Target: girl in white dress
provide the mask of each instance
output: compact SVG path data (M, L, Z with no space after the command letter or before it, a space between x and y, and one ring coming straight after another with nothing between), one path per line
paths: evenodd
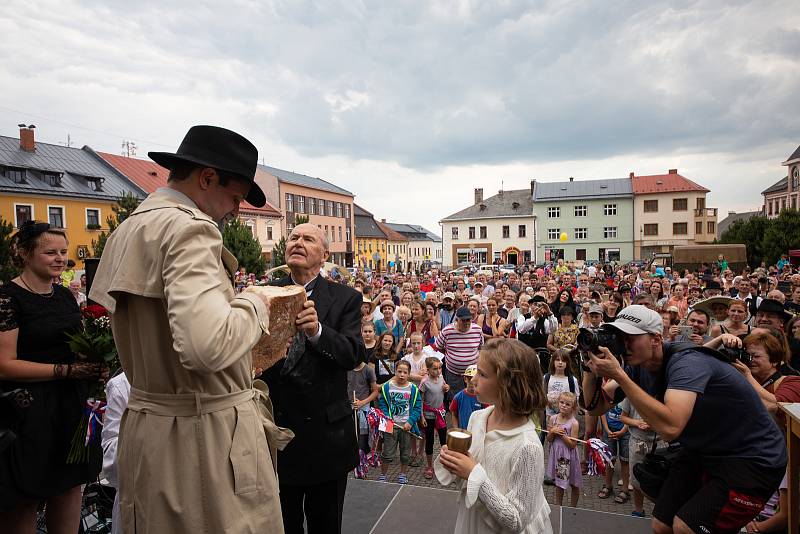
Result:
M508 532L531 534L551 534L550 511L543 492L544 454L532 416L545 408L546 400L538 357L532 349L515 339L496 338L488 341L481 351L478 362L477 392L480 402L494 405L473 413L466 428L472 433L472 442L467 455L451 451L445 445L434 465L437 479L445 486L458 479L460 507L454 532L461 534L474 534Z

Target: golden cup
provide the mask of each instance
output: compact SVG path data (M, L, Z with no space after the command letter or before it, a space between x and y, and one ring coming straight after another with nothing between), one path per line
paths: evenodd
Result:
M447 431L447 437L446 442L447 446L450 451L458 452L463 454L467 454L471 445L472 437L470 432L461 428L452 428Z

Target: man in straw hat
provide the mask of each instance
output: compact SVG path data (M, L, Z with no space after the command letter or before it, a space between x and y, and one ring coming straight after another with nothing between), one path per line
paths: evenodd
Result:
M292 435L274 425L268 399L261 389L253 389L251 349L268 329L268 300L256 293L235 294L231 279L237 268L236 258L223 247L220 226L237 216L242 200L263 207L266 197L254 180L257 161L257 148L240 134L214 126L194 126L189 130L176 153L150 152L149 157L170 170L167 186L151 193L108 239L89 297L111 310L114 336L122 365L131 384L130 400L121 425L117 454L121 517L115 517L125 533L205 533L238 532L283 533L274 462L275 449L285 446Z

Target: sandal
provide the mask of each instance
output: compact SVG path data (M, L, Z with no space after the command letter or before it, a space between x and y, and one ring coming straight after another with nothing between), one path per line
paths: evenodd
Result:
M630 497L627 491L623 490L617 494L617 495L614 500L615 503L622 504L626 503L629 499Z
M433 475L433 468L427 467L426 466L424 473L424 478L428 479L432 479Z
M605 499L609 498L612 492L611 488L604 484L602 487L602 489L598 492L597 497L601 499Z
M380 474L377 480L381 482L386 482L387 480L387 475L385 474Z

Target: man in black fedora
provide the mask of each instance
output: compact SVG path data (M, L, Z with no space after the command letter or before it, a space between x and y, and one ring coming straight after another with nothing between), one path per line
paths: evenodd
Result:
M238 266L234 256L224 248L219 226L237 215L243 199L258 207L265 204L265 196L254 180L258 152L251 142L235 132L212 126L191 127L176 153L150 152L151 159L170 169L167 185L148 196L108 239L89 297L111 310L114 336L122 365L132 387L119 435L117 459L121 514L114 518L124 532L210 533L215 532L283 533L276 475L267 443L281 449L292 436L273 423L263 393L253 389L251 349L267 330L269 301L257 293L235 294L231 276Z

